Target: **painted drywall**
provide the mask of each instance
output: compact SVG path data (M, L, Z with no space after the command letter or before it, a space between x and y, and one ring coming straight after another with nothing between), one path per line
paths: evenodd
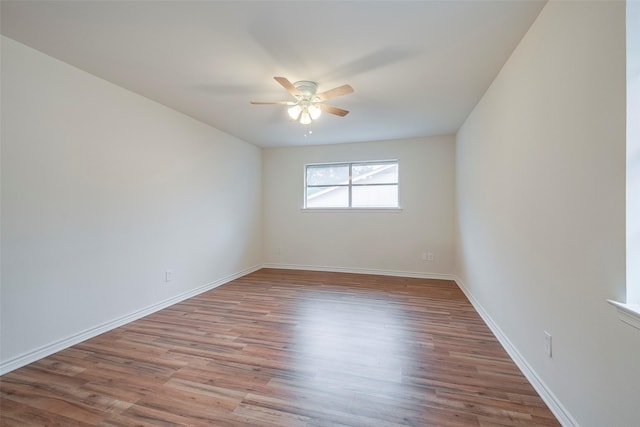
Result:
M629 427L638 425L640 389L640 331L620 321L607 298L624 300L625 286L625 2L550 1L543 10L459 132L456 143L456 197L458 221L455 270L459 280L556 399L568 425ZM544 330L552 335L552 358L545 356Z
M410 274L438 277L451 275L453 264L454 196L454 136L440 136L427 138L320 146L269 148L263 150L264 259L267 265L336 270ZM324 211L302 210L304 187L304 165L310 163L398 159L401 211ZM422 252L434 252L434 261L422 261Z
M41 349L53 348L66 339L254 267L261 263L261 153L258 148L4 37L2 41L2 189L1 358L4 365ZM165 282L166 269L173 270L173 281Z

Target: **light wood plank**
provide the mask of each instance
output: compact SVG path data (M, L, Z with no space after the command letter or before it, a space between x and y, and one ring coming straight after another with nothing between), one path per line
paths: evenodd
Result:
M450 281L354 274L263 269L14 371L0 378L0 424L5 425L202 426L414 426L556 426L560 425L512 361L457 286Z

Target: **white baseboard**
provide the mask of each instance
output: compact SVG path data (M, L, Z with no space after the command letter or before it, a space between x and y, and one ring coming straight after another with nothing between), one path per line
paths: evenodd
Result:
M105 323L90 328L78 333L41 347L0 363L0 376L4 374L62 350L79 343L153 313L177 303L200 294L258 270L263 267L258 265L206 284L168 299Z
M271 263L263 264L263 268L316 271L335 272L361 274L392 276L417 278L432 279L449 280L453 281L455 279L454 275L423 272L415 272L388 270L368 269L360 268L338 267L311 265L285 264Z
M177 303L200 294L263 268L336 272L393 276L432 279L453 280L463 292L513 360L564 427L580 427L577 422L536 373L469 290L460 279L453 275L421 272L411 272L403 271L306 265L267 263L262 265L255 266L206 284L153 305L94 327L0 363L0 375L4 374L86 340L170 306Z
M488 326L509 355L538 393L561 424L565 427L580 427L577 422L549 388L536 373L526 360L519 352L484 308L476 299L471 292L458 277L453 277L456 283Z

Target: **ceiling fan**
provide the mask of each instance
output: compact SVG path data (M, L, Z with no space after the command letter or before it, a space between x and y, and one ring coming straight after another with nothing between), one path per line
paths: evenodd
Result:
M274 77L274 79L290 93L295 99L295 101L260 102L251 101L251 104L258 105L285 105L289 106L288 113L293 120L298 121L302 124L309 124L320 116L322 111L343 117L347 115L349 111L322 103L329 99L339 96L348 94L353 92L353 88L349 85L343 85L321 93L317 93L317 83L312 81L299 81L292 83L287 79L283 77Z

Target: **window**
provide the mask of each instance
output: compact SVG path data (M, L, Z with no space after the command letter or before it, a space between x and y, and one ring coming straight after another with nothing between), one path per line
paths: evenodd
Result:
M627 68L626 91L627 95L626 146L626 270L626 303L608 300L618 308L619 318L630 325L640 329L640 265L637 261L640 251L640 194L638 190L640 186L640 126L636 119L640 110L640 56L638 48L640 46L640 27L637 23L640 16L640 2L627 2L626 7L626 64Z
M398 160L387 160L385 161L336 163L326 164L310 164L305 166L305 208L398 208Z

